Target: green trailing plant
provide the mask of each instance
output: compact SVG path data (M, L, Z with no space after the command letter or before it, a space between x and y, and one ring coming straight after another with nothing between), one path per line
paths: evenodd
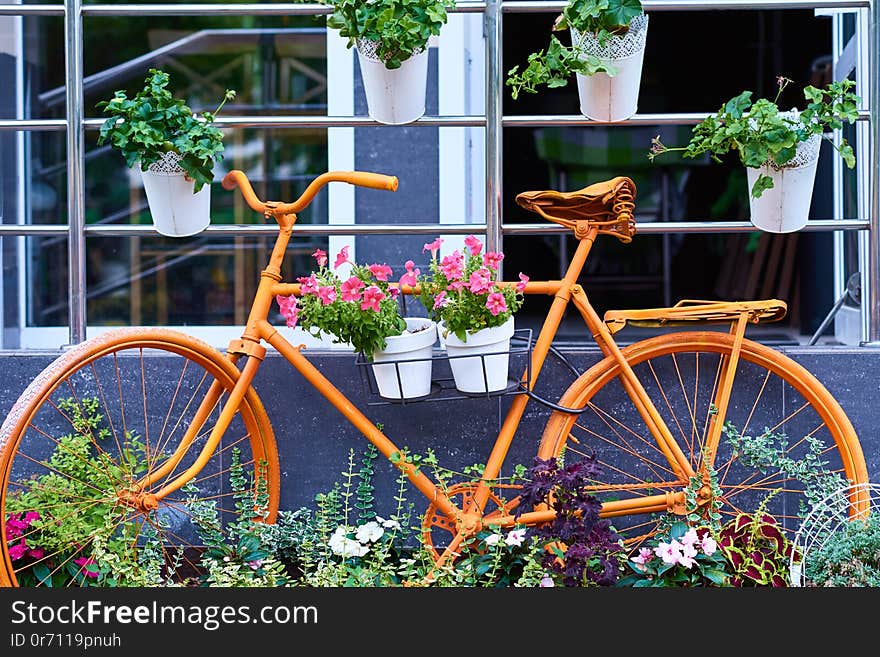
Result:
M456 6L454 0L408 0L404 2L397 0L319 0L324 4L332 6L333 10L327 19L327 26L338 31L341 36L348 39L347 48L354 47L359 39L376 42L376 54L388 69L398 69L403 61L425 49L431 36L437 36L447 21L447 12Z
M98 102L97 107L110 116L102 124L98 139L99 144L108 143L121 152L128 166L133 167L137 162L144 171L169 151L181 155L179 165L194 182L194 193L213 181L213 164L223 158L223 134L213 123L224 104L235 97L235 90L227 90L218 107L212 112L206 111L196 114L183 100L174 98L168 87L171 80L167 72L150 68L143 88L130 100L124 90L117 90L111 100Z
M788 568L794 547L775 518L765 511L769 502L778 490L766 497L754 513L740 513L723 525L718 534L718 546L728 561L733 572L730 579L731 586L739 587L768 586L775 587L788 587L789 577Z
M696 158L708 153L715 162L721 162L721 156L733 151L737 152L740 160L745 167L758 168L768 165L778 168L783 167L796 156L798 145L815 135L823 135L826 131L843 128L844 122L852 123L857 119L860 97L851 91L856 83L847 79L830 83L823 90L809 85L803 91L807 106L799 112L781 112L777 104L782 93L792 80L779 76L776 96L772 101L764 98L752 101L753 91L745 91L725 103L715 114L708 117L693 128L693 136L686 147L669 147L661 143L658 136L654 138L648 156L651 161L664 154L677 151L687 158ZM761 173L750 190L751 197L759 198L764 191L773 187L771 176ZM835 148L850 169L855 166L855 156L851 146L844 138Z
M590 76L600 72L616 75L616 68L584 50L582 43L571 47L563 45L556 36L552 36L546 49L528 55L526 67L521 73L518 65L509 70L506 85L511 87L511 95L515 100L521 92L536 93L541 85L550 88L563 87L577 73ZM594 33L601 44L611 36L625 33L629 28L632 19L642 14L643 10L640 0L570 0L554 23L553 30L557 31L572 28L581 33Z
M811 586L824 587L880 587L880 516L875 512L865 518L853 518L828 535L824 542L810 552L804 564L804 574L806 582Z
M149 462L161 461L161 455L153 454L149 460L144 443L135 433L127 431L115 459L110 456L111 431L106 425L98 398L60 399L57 408L70 419L73 431L59 437L51 454L43 461L45 472L22 482L6 499L7 546L21 586L152 586L163 583L161 572L162 558L155 535L126 520L126 509L116 504L118 483L145 472ZM71 513L71 500L76 500L78 513Z

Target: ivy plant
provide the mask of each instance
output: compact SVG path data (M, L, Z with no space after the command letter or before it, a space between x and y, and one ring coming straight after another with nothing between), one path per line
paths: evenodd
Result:
M324 4L332 6L334 11L327 17L327 27L340 31L340 35L348 39L347 48L355 46L358 39L377 42L376 54L388 69L398 69L404 60L426 48L430 37L439 35L441 28L447 21L447 12L455 6L454 0L319 0Z
M822 89L811 86L805 87L806 108L795 114L780 111L777 103L783 91L793 81L780 75L777 79L778 91L773 101L763 98L752 102L752 91L745 91L726 102L715 114L708 117L694 127L692 140L685 147L671 148L661 143L658 136L654 138L648 156L651 161L656 157L672 151L681 151L685 158L696 158L708 152L716 162L721 162L720 156L736 150L745 167L760 168L766 164L781 167L792 161L796 154L798 145L814 135L823 135L827 130L842 129L844 122L852 123L857 119L860 97L851 91L855 84L851 79L833 82ZM751 188L751 197L758 198L774 185L771 176L761 173ZM852 148L844 138L835 148L849 169L855 167L855 156Z
M97 103L96 107L109 115L100 129L98 144L108 143L120 151L129 167L139 163L141 170L145 170L168 152L175 152L181 155L180 166L194 182L194 193L213 180L213 165L223 157L223 133L212 123L225 103L235 97L235 90L226 90L223 98L216 110L197 114L181 99L175 99L168 87L171 78L165 71L150 69L143 88L130 100L124 90L117 90L111 100Z
M557 37L552 36L547 48L529 55L525 69L520 72L518 65L509 70L506 85L511 87L511 95L515 100L521 92L536 93L541 85L552 88L565 86L570 78L577 73L589 76L602 72L613 76L617 72L615 68L584 50L583 43L569 47L561 43ZM626 33L632 20L644 12L640 0L570 0L554 23L553 30L558 31L573 28L582 34L591 33L596 35L600 43L604 44L610 36Z

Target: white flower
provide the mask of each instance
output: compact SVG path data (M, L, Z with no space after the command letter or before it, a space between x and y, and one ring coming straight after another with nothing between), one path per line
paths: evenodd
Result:
M358 541L364 544L377 541L384 534L384 530L380 527L378 523L374 521L370 521L358 527L355 536Z
M484 541L486 545L491 546L497 545L503 538L500 533L494 533L485 538Z
M521 529L511 530L506 537L505 542L508 546L521 546L525 538L526 533L527 529L523 528Z
M545 573L539 583L539 587L554 587L555 585L553 580L550 575Z
M398 530L402 527L399 522L395 520L391 519L386 520L379 517L375 518L385 529Z

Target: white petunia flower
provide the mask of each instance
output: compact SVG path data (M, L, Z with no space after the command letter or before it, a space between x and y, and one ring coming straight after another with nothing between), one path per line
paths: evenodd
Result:
M491 546L497 545L503 538L500 533L494 533L485 538L484 541L486 545Z
M380 527L378 523L374 521L370 521L358 527L355 536L358 541L364 544L377 541L384 534L384 530Z
M523 528L521 529L511 530L506 537L505 542L508 546L521 546L525 538L527 529Z

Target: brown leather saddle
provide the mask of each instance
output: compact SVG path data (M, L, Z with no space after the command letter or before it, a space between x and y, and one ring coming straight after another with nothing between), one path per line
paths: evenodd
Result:
M521 207L538 214L548 220L571 229L577 233L579 222L582 230L587 226L598 226L598 232L613 235L625 243L629 242L636 231L633 213L635 205L636 187L631 178L620 176L604 182L595 183L582 189L570 192L561 192L552 190L523 192L517 195L516 201Z

